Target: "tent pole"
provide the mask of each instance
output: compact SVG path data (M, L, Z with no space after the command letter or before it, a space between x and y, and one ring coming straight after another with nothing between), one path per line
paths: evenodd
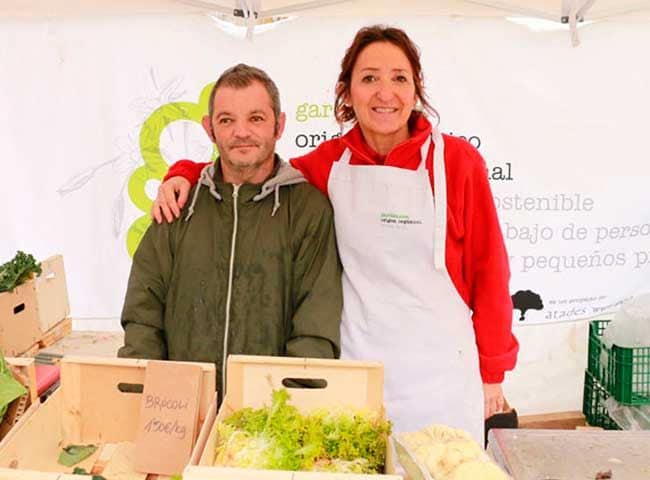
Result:
M586 0L583 5L579 8L577 14L578 18L584 19L587 11L589 9L592 7L596 0Z
M255 0L249 3L245 0L234 0L231 7L217 4L216 1L206 0L175 0L177 2L204 9L208 12L216 12L229 15L233 15L236 10L242 11L244 18L249 18L250 14L257 19L264 17L269 17L290 14L297 11L306 10L342 3L347 3L352 0L313 0L273 9L263 10L263 1Z
M563 0L561 17L562 23L570 23L570 17L572 13L572 9L575 9L575 17L577 21L583 21L586 13L588 9L592 7L596 0L582 0L582 5L578 7L580 0Z
M569 24L572 46L577 47L580 43L577 27L578 22L584 21L585 13L595 2L595 0L563 0L562 5L562 23L567 23Z

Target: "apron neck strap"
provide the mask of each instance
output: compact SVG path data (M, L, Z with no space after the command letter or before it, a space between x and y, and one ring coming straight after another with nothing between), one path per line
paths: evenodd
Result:
M420 152L421 160L419 165L417 169L418 172L426 171L426 162L428 155L429 150L432 143L432 139L433 135L429 135L421 147Z
M339 160L339 163L345 165L349 165L349 164L352 154L349 148L346 147L345 150Z
M433 164L434 194L434 265L437 270L442 271L446 269L445 262L447 215L447 201L445 164L444 153L444 138L437 127L433 129L431 137L425 144L430 143L432 138L435 147L434 151Z

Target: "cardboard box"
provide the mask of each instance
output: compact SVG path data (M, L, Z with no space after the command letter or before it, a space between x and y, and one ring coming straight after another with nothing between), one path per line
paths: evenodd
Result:
M0 349L8 356L16 356L25 352L47 335L48 331L67 318L70 312L64 268L63 258L60 254L49 258L41 263L42 269L41 275L17 287L11 292L0 293Z
M383 398L383 365L379 363L356 362L333 360L231 355L228 359L226 396L217 415L213 409L208 415L202 429L190 462L183 474L183 480L360 480L365 479L402 480L400 475L371 475L280 471L228 468L213 466L217 441L216 424L240 409L246 407L259 408L270 403L272 391L283 387L283 379L324 379L327 383L323 389L290 389L291 403L304 413L318 408L339 407L365 408L384 413ZM391 450L387 448L386 473L394 473Z
M66 357L61 362L61 386L42 404L38 404L18 422L0 444L0 479L16 480L29 477L25 471L35 471L47 478L46 474L71 472L72 468L58 464L57 460L62 447L72 444L98 444L102 447L94 455L77 466L84 468L89 472L105 458L108 468L116 450L128 445L130 456L134 449L141 406L142 388L147 360L122 359L103 359L87 357ZM196 432L198 432L211 406L216 405L215 384L215 365L200 363L203 373ZM130 467L122 456L120 468Z

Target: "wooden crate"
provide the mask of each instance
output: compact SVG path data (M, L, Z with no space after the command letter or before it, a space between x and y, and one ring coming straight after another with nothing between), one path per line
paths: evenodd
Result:
M140 411L141 393L127 393L120 391L143 385L147 360L121 359L105 359L86 357L66 357L61 362L61 386L44 402L23 417L0 444L0 479L16 480L26 478L23 470L47 473L70 473L72 469L58 464L57 459L62 447L72 444L100 444L101 448L92 456L77 466L101 474L97 466L107 467L111 460L118 457L112 453L119 451L122 471L133 465L132 455L137 432ZM197 432L205 419L212 404L216 404L215 387L215 368L213 364L200 364L203 370ZM146 474L139 475L127 477L145 480Z
M36 471L27 471L11 470L0 468L0 480L92 480L92 475L78 475L40 472Z
M41 275L17 287L11 292L0 293L0 348L7 356L16 356L30 350L41 341L48 332L69 316L70 311L62 256L58 255L49 258L41 263L42 269Z
M33 358L11 357L5 357L5 360L12 370L14 377L24 385L28 390L28 394L32 403L36 403L38 397L36 381L36 375L35 362Z
M27 393L12 402L0 424L0 440L2 440L8 433L20 420L24 415L29 414L31 408L36 408L38 400L34 359L26 358L13 358L9 357L5 359L15 379L27 388Z
M227 468L213 466L217 441L216 424L240 409L246 407L259 408L270 402L272 391L283 387L283 379L324 379L328 385L322 389L290 389L291 398L290 403L305 413L317 408L340 407L365 408L384 413L383 400L383 364L374 363L316 359L305 359L280 357L246 356L231 355L228 359L226 396L218 413L213 409L207 416L188 467L183 472L183 480L309 480L358 480L367 479L402 480L400 475L370 475L279 471ZM386 473L394 472L392 456L387 448Z
M526 429L557 429L572 430L585 425L585 417L583 413L578 411L567 411L565 412L557 412L544 414L528 415L519 417L519 428Z

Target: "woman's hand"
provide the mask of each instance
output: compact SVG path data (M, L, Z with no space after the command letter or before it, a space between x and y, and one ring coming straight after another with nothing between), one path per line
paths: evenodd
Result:
M157 196L152 205L150 215L158 224L162 223L163 215L168 223L170 223L180 216L180 211L186 203L191 186L190 182L182 176L174 176L159 185Z
M486 419L495 414L502 412L504 405L504 398L501 384L493 384L483 383L484 395L484 414Z

